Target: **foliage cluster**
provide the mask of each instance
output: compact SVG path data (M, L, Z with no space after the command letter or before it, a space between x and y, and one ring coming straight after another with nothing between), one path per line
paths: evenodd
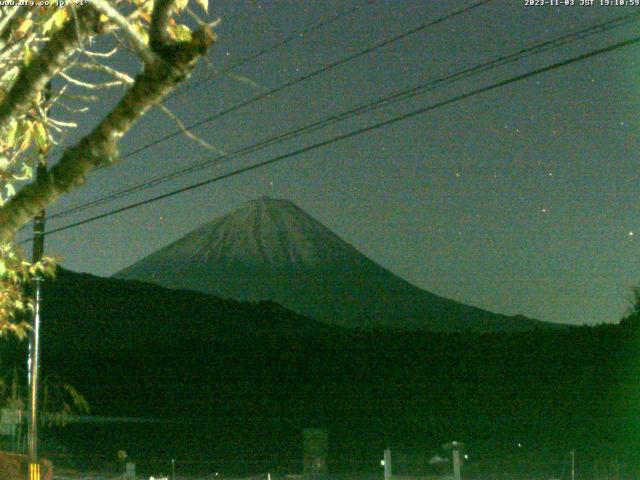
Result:
M630 302L630 306L626 314L621 321L620 324L624 326L637 328L640 327L640 287L634 287L633 292L633 296Z
M209 27L191 8L196 6L203 11L208 11L208 0L169 0L96 0L79 7L69 1L64 5L0 6L0 335L9 332L24 335L28 326L23 320L31 305L25 289L34 275L50 273L54 263L51 257L35 264L29 263L15 246L15 234L36 214L70 190L85 182L87 173L93 169L109 165L118 159L117 142L149 108L157 105L191 70L215 38ZM122 99L97 124L94 130L77 141L69 134L81 124L86 124L91 107L110 89L123 89ZM45 178L33 180L36 164L54 163L48 157L57 150L62 152L56 165L51 167ZM166 55L167 50L180 53L173 56ZM122 59L133 56L136 61Z
M75 387L64 381L56 375L48 375L43 378L41 404L42 413L39 417L42 425L53 426L65 426L70 420L72 415L87 414L91 411L86 399ZM23 368L14 367L8 369L5 374L0 377L0 405L25 413L28 394L25 380L27 376Z

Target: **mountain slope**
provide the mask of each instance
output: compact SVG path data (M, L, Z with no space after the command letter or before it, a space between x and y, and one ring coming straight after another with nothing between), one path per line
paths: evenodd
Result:
M521 317L507 317L452 301L415 287L369 259L292 203L263 197L201 227L116 274L116 278L141 280L172 288L184 288L241 300L273 300L298 313L327 323L353 328L393 328L438 331L501 331L526 330L550 324Z

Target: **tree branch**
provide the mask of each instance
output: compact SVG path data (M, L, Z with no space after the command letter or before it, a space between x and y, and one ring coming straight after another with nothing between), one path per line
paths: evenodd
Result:
M115 108L102 121L95 129L76 144L65 151L59 161L50 171L46 179L29 184L8 201L0 209L0 244L10 240L16 231L30 220L34 215L54 202L63 194L84 183L87 174L96 168L107 166L118 160L118 141L149 108L158 103L181 81L191 72L200 56L204 56L215 39L215 35L210 29L206 28L195 32L191 41L173 44L171 57L165 56L150 64L146 65L143 71L136 77L135 82Z
M89 57L91 57L110 58L111 57L118 52L118 47L114 47L113 49L107 52L99 52L89 51L85 49L83 53Z
M96 10L84 7L78 15L77 27L81 30L77 31L76 22L68 21L61 30L55 33L37 57L27 66L22 69L18 77L0 105L0 129L6 127L13 117L22 115L31 107L31 102L38 93L42 91L53 76L61 70L68 58L75 50L77 36L95 32L99 24L99 19Z
M157 53L161 54L163 47L169 43L167 32L167 28L171 10L176 0L156 0L152 13L149 36L151 49Z
M0 50L4 48L8 39L11 34L13 29L18 26L31 10L28 8L16 8L14 7L3 10L4 15L0 20Z
M179 128L185 136L197 143L201 146L207 149L215 152L220 155L226 155L226 152L207 142L204 139L190 131L183 121L167 107L161 103L157 105L165 114L177 124Z
M82 81L75 78L63 72L60 72L59 75L70 83L77 86L87 89L92 90L98 90L120 86L125 82L118 80L110 82L94 83Z
M87 70L98 71L117 79L117 80L128 85L132 85L134 83L134 79L125 73L119 71L113 68L95 61L94 59L90 58L91 62L85 62L79 63L73 66L74 67L85 69Z
M154 54L148 47L143 37L137 32L133 28L131 24L118 10L114 8L108 0L92 0L91 4L110 19L121 28L131 43L134 49L145 64L152 63L156 60Z

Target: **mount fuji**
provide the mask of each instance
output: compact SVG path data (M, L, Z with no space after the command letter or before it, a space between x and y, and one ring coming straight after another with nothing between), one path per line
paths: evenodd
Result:
M175 289L187 289L239 300L272 300L300 314L325 323L356 329L389 328L419 331L468 332L520 331L555 326L551 324L519 316L508 316L497 314L441 297L412 285L376 263L289 201L262 197L222 217L204 225L116 274L117 278L144 281Z

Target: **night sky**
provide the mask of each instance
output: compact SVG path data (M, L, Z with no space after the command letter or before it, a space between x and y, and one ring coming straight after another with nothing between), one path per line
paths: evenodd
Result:
M626 312L633 285L640 284L638 170L640 87L638 76L639 46L631 46L466 99L382 129L348 139L242 175L47 237L47 253L58 255L66 268L108 276L199 226L261 195L289 199L378 263L420 287L443 296L493 311L573 324L614 322ZM194 130L201 138L228 152L391 93L618 16L640 12L640 6L594 6L525 6L525 0L497 0L417 33ZM247 1L212 1L210 16L223 18L208 64L202 64L189 83L195 86L168 100L166 104L188 124L466 5L474 1ZM227 172L558 61L638 35L639 21L485 73L239 159L176 179L155 188L48 223L53 228ZM182 136L163 142L90 177L88 184L50 209L51 214L216 155ZM234 70L234 74L203 83L214 72L297 31L358 5L364 7ZM156 110L139 123L122 144L124 154L176 129L175 123ZM90 126L104 106L82 120Z

